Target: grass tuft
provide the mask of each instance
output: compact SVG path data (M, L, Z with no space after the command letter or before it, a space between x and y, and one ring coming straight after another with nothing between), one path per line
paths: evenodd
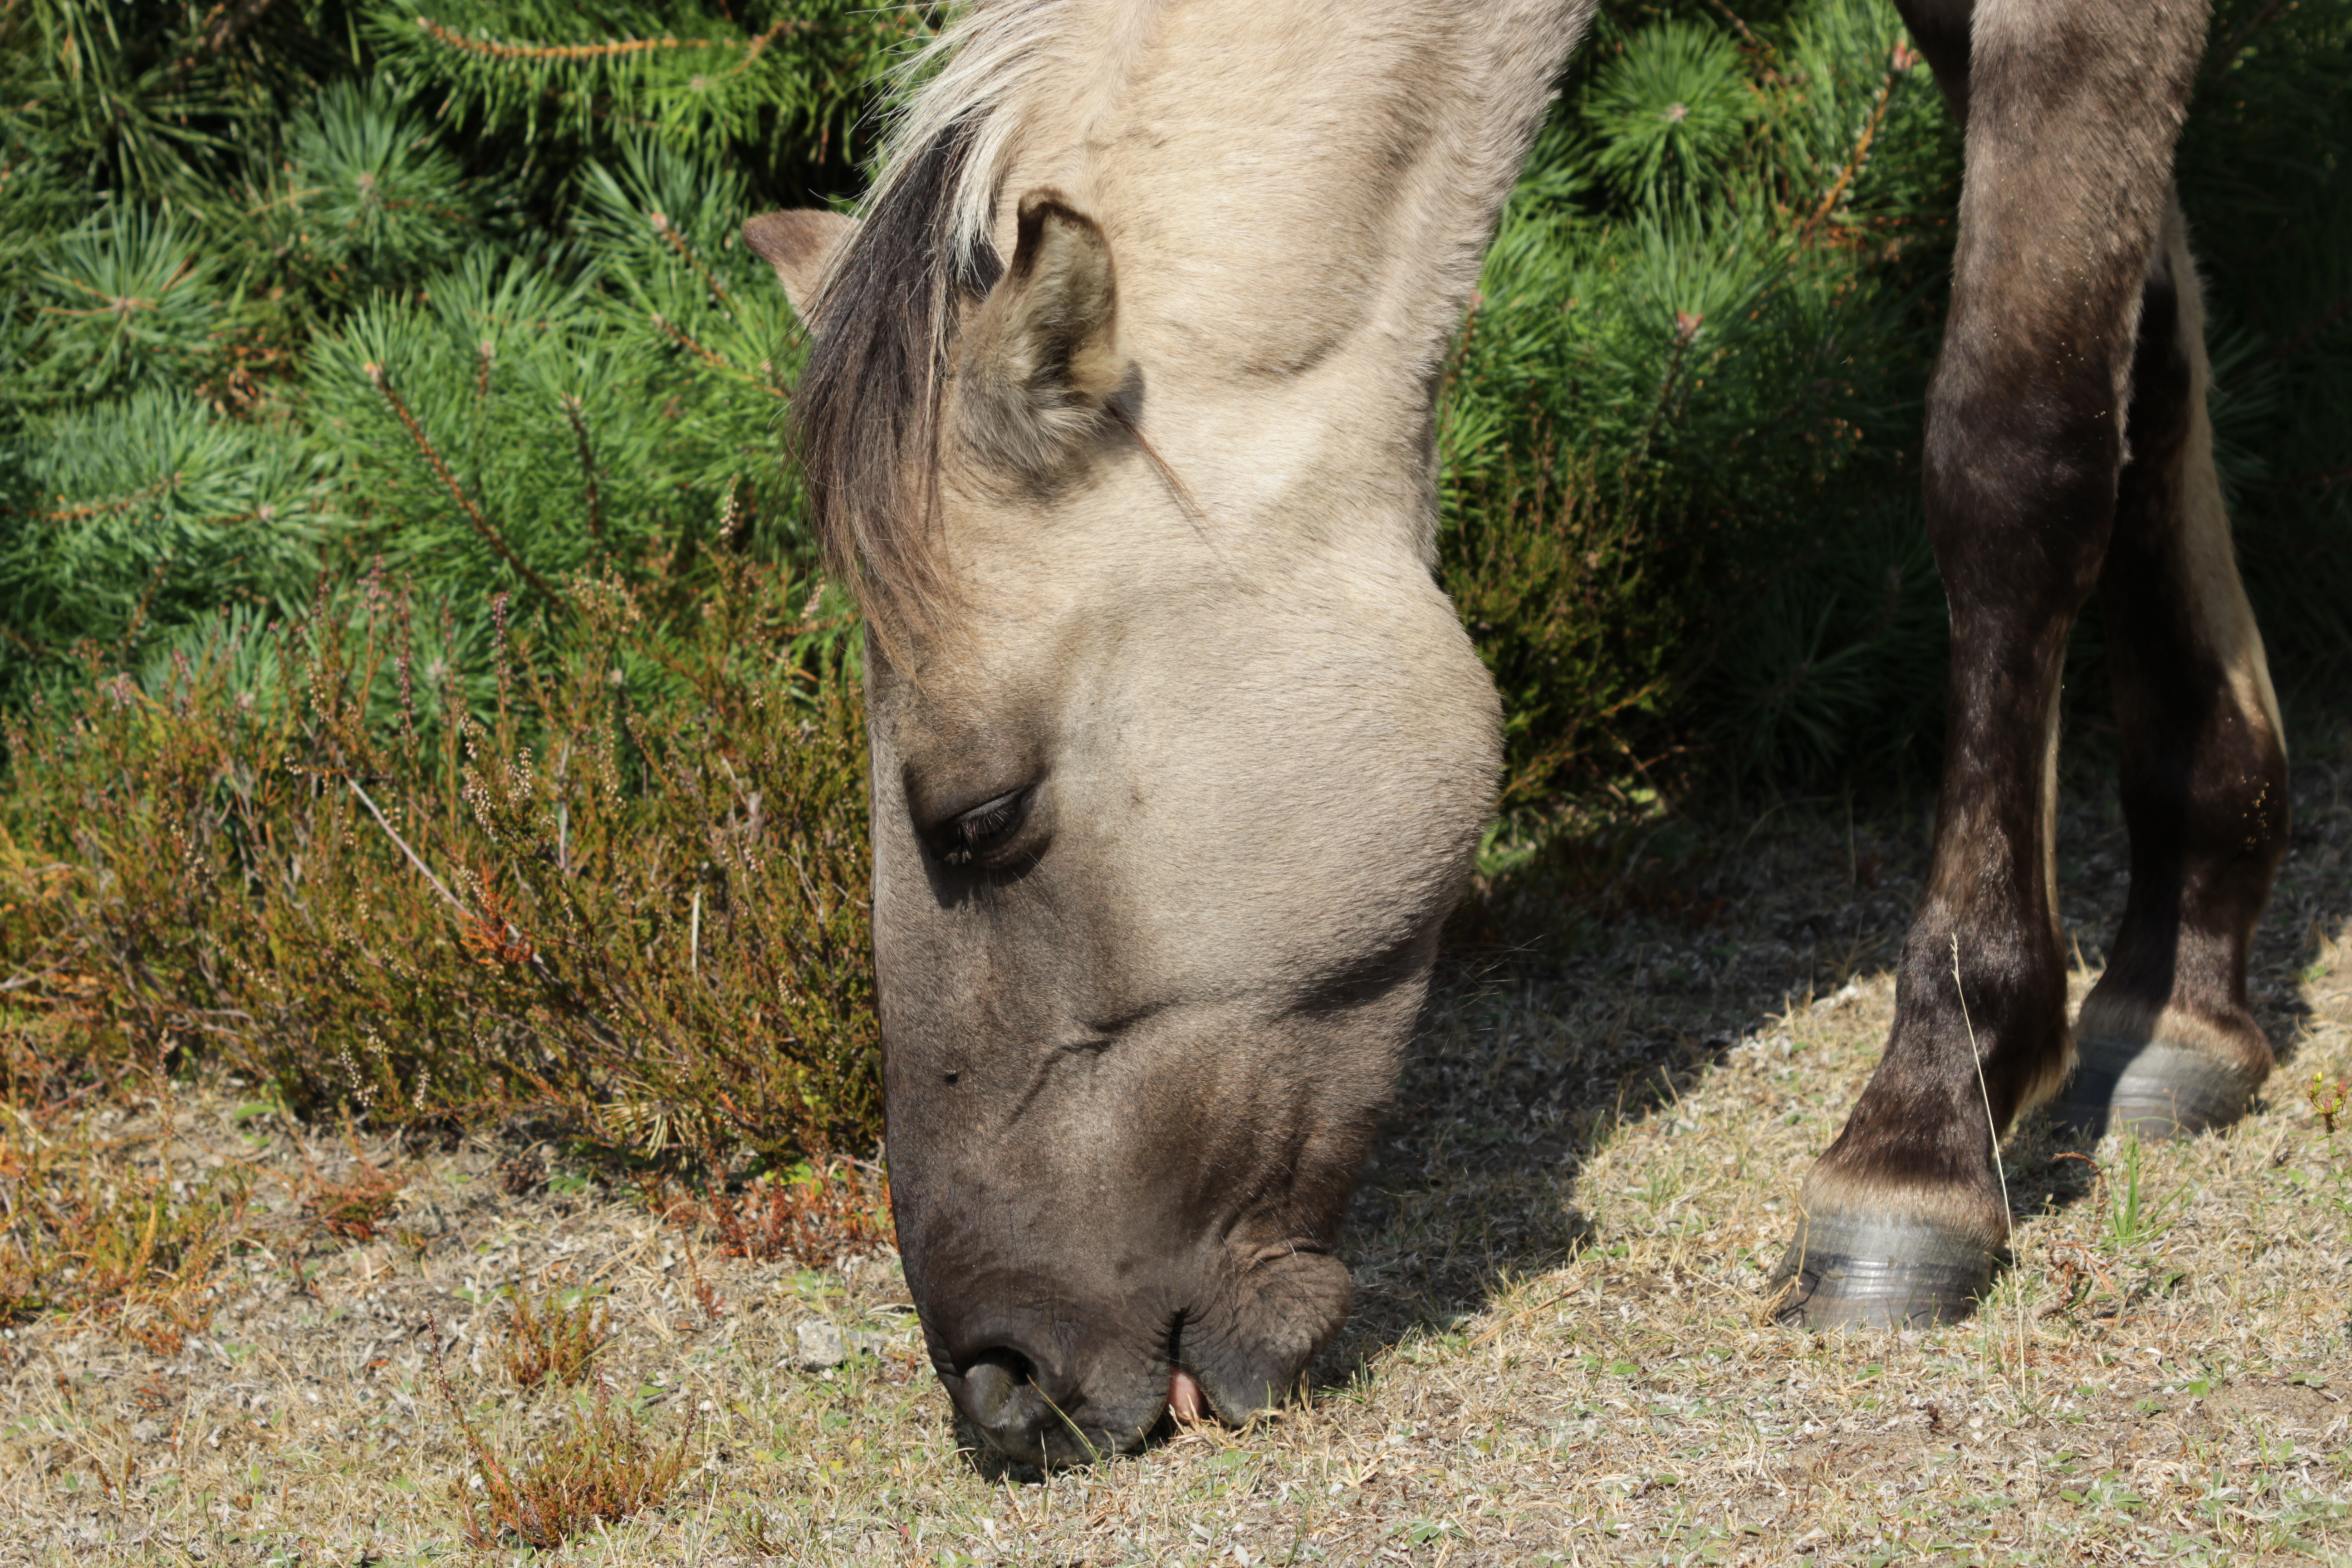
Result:
M360 1153L354 1142L352 1161L340 1176L331 1178L310 1162L300 1207L312 1222L336 1239L351 1242L373 1241L394 1209L406 1183L405 1175L376 1164Z
M577 1288L552 1289L537 1300L519 1288L509 1292L509 1336L499 1348L500 1359L516 1384L525 1389L536 1388L551 1378L569 1386L585 1380L597 1353L614 1334L610 1315L602 1303Z
M436 1343L433 1377L477 1468L472 1479L452 1483L467 1545L483 1552L516 1544L550 1551L573 1536L660 1506L674 1492L684 1472L696 1422L690 1412L674 1444L655 1443L632 1414L614 1412L608 1390L600 1383L591 1405L572 1407L556 1436L538 1451L510 1465L485 1440L452 1389Z
M2340 1215L2347 1240L2352 1240L2352 1154L2338 1145L2338 1123L2352 1104L2352 1079L2339 1074L2332 1079L2324 1069L2315 1070L2305 1090L2307 1101L2322 1127L2320 1186L2322 1199ZM2347 1316L2347 1329L2352 1329L2352 1316Z
M2155 1192L2147 1164L2147 1150L2136 1130L2121 1138L2114 1162L2099 1174L2104 1192L2098 1207L2110 1251L2119 1258L2143 1251L2160 1238L2194 1194L2190 1188L2181 1185L2161 1194Z

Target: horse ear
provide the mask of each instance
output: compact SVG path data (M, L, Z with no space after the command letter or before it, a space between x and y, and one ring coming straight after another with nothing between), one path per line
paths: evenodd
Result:
M835 258L844 251L857 227L856 220L825 209L796 209L761 214L745 221L741 232L748 247L772 266L796 313L806 322Z
M1100 226L1049 188L1029 192L1019 205L1015 254L966 332L961 375L968 437L989 457L1031 479L1044 479L1062 466L1079 440L1097 426L1104 405L1126 380L1129 365L1118 351L1115 276L1109 244Z

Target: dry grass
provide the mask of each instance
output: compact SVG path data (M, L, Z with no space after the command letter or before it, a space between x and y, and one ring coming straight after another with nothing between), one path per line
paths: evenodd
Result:
M236 1248L247 1240L247 1185L239 1172L218 1167L195 1171L141 1139L107 1136L108 1117L42 1117L36 1106L14 1105L0 1124L0 1321L45 1313L69 1316L131 1341L159 1355L176 1354L189 1334L204 1330L219 1300L221 1278Z
M1561 953L1458 981L1433 1012L1347 1237L1360 1306L1306 1403L1247 1431L1194 1430L1139 1456L1042 1478L971 1456L925 1366L887 1255L824 1267L734 1255L709 1215L685 1228L532 1148L483 1137L414 1161L384 1237L362 1245L320 1235L299 1210L305 1130L225 1097L134 1106L108 1137L217 1155L254 1173L249 1226L272 1243L230 1257L211 1328L161 1355L83 1312L22 1320L0 1345L0 1562L419 1562L469 1549L494 1562L1130 1564L1908 1562L2339 1561L2352 1555L2352 1126L2330 1097L2352 1070L2352 825L2341 749L2305 742L2297 769L2298 837L2258 953L2256 1000L2287 1065L2241 1128L2189 1143L2074 1147L2030 1124L2008 1146L2017 1258L1977 1321L1930 1333L1809 1336L1762 1321L1758 1289L1788 1235L1796 1184L1873 1063L1893 1002L1885 968L1916 892L1917 816L1856 821L1797 808L1720 836L1664 824L1615 861L1650 904ZM585 1394L512 1392L510 1290L556 1278L595 1295L611 1324ZM2068 912L2086 987L2120 895L2121 843L2111 806L2076 798L2066 814ZM810 1318L891 1333L888 1354L805 1370L794 1333ZM667 1474L666 1500L628 1488ZM584 1501L550 1503L562 1476Z

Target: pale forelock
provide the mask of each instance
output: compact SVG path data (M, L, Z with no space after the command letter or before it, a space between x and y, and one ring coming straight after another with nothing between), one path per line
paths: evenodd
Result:
M895 74L904 101L886 142L883 174L868 199L869 205L887 200L895 183L920 151L960 124L971 128L941 236L954 266L969 268L989 238L1001 184L1023 117L1006 111L1062 54L1078 26L1087 0L982 0L905 62Z
M886 140L883 172L861 206L861 226L814 304L812 353L793 402L814 527L833 569L851 583L886 645L940 619L950 594L935 563L939 416L948 343L960 300L984 294L1001 268L990 237L1001 184L1024 120L1019 105L1078 30L1089 0L982 0L899 68L902 103Z

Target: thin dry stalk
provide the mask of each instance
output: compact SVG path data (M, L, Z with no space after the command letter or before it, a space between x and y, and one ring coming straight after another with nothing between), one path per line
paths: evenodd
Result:
M2000 1128L1991 1108L1981 1059L1965 997L1965 988L1961 979L1957 932L1951 938L1951 969L1978 1080L2001 1195L2003 1223L2013 1233L2013 1218ZM2017 1366L2020 1377L2023 1375L2027 1365L2025 1306L2021 1291L2017 1301Z

